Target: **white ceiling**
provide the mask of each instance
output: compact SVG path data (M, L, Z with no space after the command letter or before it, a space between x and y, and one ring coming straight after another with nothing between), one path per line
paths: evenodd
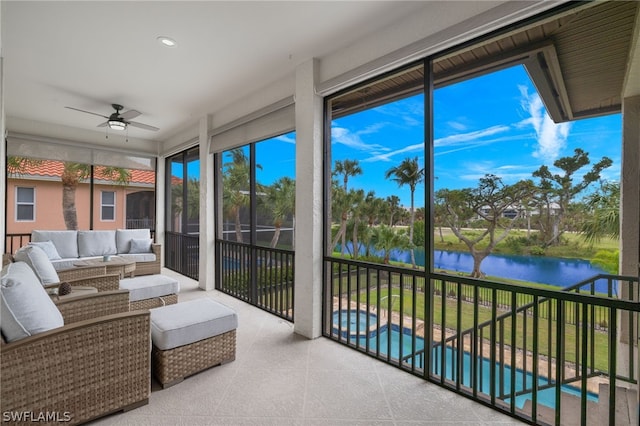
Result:
M381 28L387 27L426 6L424 2L375 1L329 2L174 2L160 1L150 2L2 1L2 55L4 59L4 101L8 128L17 119L67 126L88 131L106 132L95 127L104 119L63 108L69 106L106 115L112 113L111 102L143 113L134 120L160 128L158 133L129 127L130 138L164 141L205 115L213 113L227 105L294 72L297 65L313 57L321 57L352 44ZM178 41L178 47L171 49L161 46L156 38L162 34Z

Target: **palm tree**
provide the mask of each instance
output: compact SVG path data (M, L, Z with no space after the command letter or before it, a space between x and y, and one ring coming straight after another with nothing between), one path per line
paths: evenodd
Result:
M242 243L243 239L241 219L240 215L242 208L248 206L250 202L250 167L249 160L242 148L236 148L230 151L232 157L232 161L224 164L223 185L223 204L226 212L234 217L235 223L236 242Z
M388 180L390 178L393 180L401 187L408 184L410 188L410 215L409 240L413 242L413 230L415 218L414 199L415 192L417 185L424 180L424 168L420 168L418 162L418 158L416 157L413 159L406 158L397 166L391 168L386 171L385 176ZM414 248L411 248L411 259L412 267L416 268Z
M282 177L266 189L267 193L267 206L270 210L275 228L274 234L270 244L270 248L275 248L279 239L282 225L288 216L295 213L295 180L289 177Z
M13 156L8 156L6 165L8 176L19 176L25 174L30 167L35 167L40 165L44 161L30 158Z
M80 182L88 179L91 175L91 165L72 162L65 162L61 177L63 188L63 198L62 202L63 216L67 229L74 230L78 229L77 212L75 202L76 189ZM96 176L112 182L116 185L122 186L128 184L131 179L131 172L126 169L116 167L104 166L94 167L94 176Z
M413 245L403 230L397 231L393 228L381 224L380 226L376 227L373 233L372 240L375 249L383 252L383 264L389 264L390 258L390 253L392 249L399 249L401 250L412 249Z
M399 210L399 205L400 201L399 197L395 195L391 195L386 198L386 202L388 203L389 209L389 226L392 227L394 226L394 216Z
M580 232L585 240L592 245L597 242L603 237L609 237L613 239L618 239L620 230L620 182L604 182L598 191L585 198L586 206L590 213L585 219L581 226Z
M362 174L362 170L359 165L358 160L351 160L347 159L343 161L337 160L334 168L333 175L343 175L343 187L346 193L347 192L348 180L349 176L356 176Z
M339 160L335 162L334 170L332 173L333 176L343 176L343 184L342 188L337 186L337 182L332 180L333 185L332 198L332 208L337 209L340 215L340 220L341 224L337 234L334 239L333 246L334 248L340 238L342 243L341 252L344 257L346 243L347 221L350 209L353 204L352 199L355 195L348 190L348 178L351 176L357 176L363 172L359 165L357 160L351 160L347 159L343 161Z

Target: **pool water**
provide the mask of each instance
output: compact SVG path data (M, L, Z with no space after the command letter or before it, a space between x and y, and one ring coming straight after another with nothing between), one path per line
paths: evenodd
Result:
M392 325L390 329L386 325L377 333L369 333L368 346L369 351L379 351L381 355L389 355L397 360L400 356L400 340L402 336L402 357L425 349L424 339L416 336L414 349L414 340L409 329L405 329L401 332L397 325ZM357 343L362 347L367 347L367 333L356 334L356 318L359 318L359 326L361 330L367 330L367 312L352 310L348 316L345 310L340 316L340 322L343 326L342 331L345 339L346 324L351 323L351 335L348 341L353 344ZM486 358L477 357L476 372L479 377L478 390L483 393L490 394L491 378L491 361ZM511 368L505 365L502 369L497 362L495 368L495 391L499 394L501 381L505 394L511 391ZM454 367L457 363L457 351L450 347L445 347L445 377L449 380L455 380ZM518 392L526 388L530 388L533 382L533 375L516 368L515 375L515 391ZM555 400L556 388L538 390L537 397L538 403L555 409ZM470 387L472 358L470 353L464 352L462 358L462 384ZM441 347L435 347L432 353L432 366L431 370L434 374L441 375L442 352ZM516 397L515 405L519 408L523 408L527 399L532 399L532 393L520 395ZM562 385L561 391L580 397L580 390L570 386ZM547 378L538 376L538 386L550 384ZM587 399L594 402L598 402L598 394L588 393ZM337 332L338 314L334 311L334 332ZM375 326L377 317L371 313L374 317L369 319L369 326ZM509 398L504 401L510 403Z

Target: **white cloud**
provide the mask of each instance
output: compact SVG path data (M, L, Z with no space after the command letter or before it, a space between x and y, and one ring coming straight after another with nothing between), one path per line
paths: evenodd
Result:
M456 121L451 121L447 122L447 125L454 129L454 130L461 131L467 130L468 127L464 124Z
M331 130L331 134L332 142L342 144L356 150L370 153L374 152L376 153L389 151L390 149L379 144L368 144L363 141L360 136L363 134L369 134L374 133L381 127L375 126L377 125L370 126L358 132L351 132L348 128L339 127L334 125Z
M498 126L493 126L486 129L479 130L466 133L460 133L441 138L435 139L434 144L436 148L456 145L471 141L480 142L478 139L489 136L508 131L511 127L503 125L496 125Z
M294 144L296 143L295 138L291 137L287 135L282 135L277 137L274 139L287 143Z
M537 93L529 94L526 86L518 86L522 97L521 104L523 109L531 116L519 123L520 128L530 124L536 133L537 141L537 148L533 155L536 158L540 158L544 163L549 164L553 163L559 156L562 151L566 146L567 140L571 126L571 123L554 123L546 112L542 101Z
M408 152L422 151L424 148L424 143L420 143L418 144L410 145L394 151L384 153L380 153L371 157L362 160L362 162L371 162L382 161L387 162L391 161L391 157L400 154Z

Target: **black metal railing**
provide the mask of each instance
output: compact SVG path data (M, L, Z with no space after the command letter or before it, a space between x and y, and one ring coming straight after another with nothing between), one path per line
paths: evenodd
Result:
M144 218L140 219L126 219L126 229L148 229L153 230L155 226L155 220L148 218Z
M31 241L31 233L18 234L14 233L15 234L6 234L5 239L5 247L4 249L5 253L14 254L21 247L27 244Z
M216 244L217 262L216 269L218 271L215 288L287 320L294 321L294 252L289 250L275 249L221 240L217 240Z
M195 280L199 279L199 235L194 235L171 232L165 232L165 267L173 270Z
M631 277L601 275L563 290L531 288L331 257L325 257L327 276L323 331L326 336L456 392L530 423L549 424L573 423L616 424L616 394L623 387L637 389L636 357L638 330L638 279Z

